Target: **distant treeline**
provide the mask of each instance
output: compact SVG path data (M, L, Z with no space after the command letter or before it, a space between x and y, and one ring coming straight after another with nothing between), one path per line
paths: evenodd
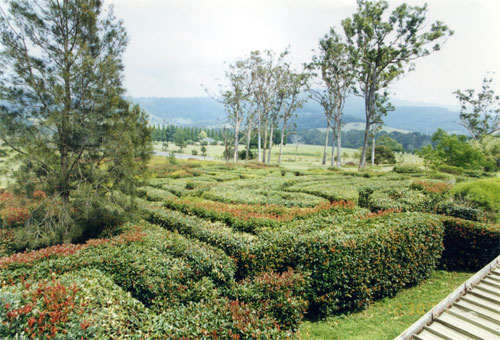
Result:
M199 140L200 132L205 130L207 138L210 138L216 141L223 141L223 128L206 128L183 126L165 125L163 126L153 126L152 131L152 137L153 141L169 142L174 141L174 136L177 131L181 131L183 135L186 140L197 141Z
M376 134L377 139L383 135L387 135L402 145L405 152L410 152L412 153L431 143L431 136L417 132L406 133L394 132L387 133L385 130ZM297 134L300 138L300 143L315 145L324 145L325 137L325 133L317 129L310 129L308 130L301 130L297 131ZM351 130L347 131L342 131L342 147L353 148L360 148L363 144L363 131L359 130ZM288 139L288 143L292 143L293 141L292 135ZM330 147L332 142L330 138L329 145Z
M167 125L163 126L154 126L152 129L152 136L154 141L174 142L176 131L180 131L183 133L185 140L194 142L200 140L199 136L202 131L205 131L207 136L215 141L223 141L225 132L232 137L233 131L227 130L224 132L223 128L205 128L184 126ZM417 132L406 133L381 131L377 135L377 139L383 135L387 135L402 145L405 152L414 152L431 143L431 136ZM307 130L299 130L295 133L300 137L300 143L314 145L324 145L325 133L317 129L309 129ZM353 148L358 148L362 147L363 139L363 130L350 130L348 131L342 131L342 147ZM274 143L279 144L280 129L275 129L274 138ZM287 143L293 143L294 137L290 134L287 139ZM256 147L257 140L254 137L250 147ZM244 134L240 133L240 140L241 142ZM333 140L329 140L330 147Z

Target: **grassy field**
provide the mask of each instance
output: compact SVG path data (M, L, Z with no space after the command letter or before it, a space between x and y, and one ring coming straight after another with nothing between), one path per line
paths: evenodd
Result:
M353 340L382 340L394 338L416 321L423 315L460 285L468 279L472 274L455 272L435 271L430 278L419 285L403 291L392 298L386 298L376 302L365 310L347 315L334 316L322 321L313 322L309 321L304 323L301 328L301 339L322 340L342 340L346 339Z
M285 168L303 170L313 168L325 168L330 166L331 154L331 148L328 148L327 155L327 165L321 165L323 153L323 147L318 145L299 144L299 146L289 144L284 146L281 166ZM417 165L422 165L422 160L418 156L407 153L399 153L396 157L398 163ZM342 162L345 163L351 162L356 164L359 160L359 152L357 149L343 148L342 153L343 157ZM207 156L216 159L223 160L224 145L206 145ZM163 149L161 142L155 142L154 147L155 151L170 151L178 152L178 148L171 143L167 150ZM183 149L183 154L191 155L193 150L197 151L198 155L202 155L201 150L201 146L190 145ZM271 163L277 163L279 155L279 147L273 147L271 158ZM381 165L376 167L383 170L387 167ZM343 165L347 167L356 168L356 165L353 166ZM242 150L245 146L240 146Z

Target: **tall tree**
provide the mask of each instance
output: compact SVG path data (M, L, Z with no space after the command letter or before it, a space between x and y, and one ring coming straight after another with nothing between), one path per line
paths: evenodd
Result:
M341 137L342 119L345 102L353 84L354 78L353 56L349 52L348 47L333 27L329 32L324 38L320 39L319 46L319 55L313 57L313 66L317 71L321 77L326 93L321 94L316 93L316 100L326 103L321 105L323 105L327 119L327 127L323 165L326 161L326 147L328 135L328 126L332 127L332 133L336 137L337 145L337 167L341 168ZM332 166L333 164L333 154L334 144L332 141ZM324 107L328 107L328 113L326 108Z
M282 105L281 122L281 128L280 145L278 163L281 163L282 159L283 145L288 134L287 132L289 121L294 117L296 110L302 107L307 100L307 96L302 96L303 92L308 91L309 87L308 83L310 76L310 74L306 72L298 73L287 69L286 78L283 89L284 93L284 97Z
M262 53L259 51L252 52L250 56L250 66L252 82L251 99L255 107L256 112L255 117L257 121L258 147L258 159L265 163L266 161L266 151L268 143L268 135L272 134L273 123L276 113L276 106L279 105L278 94L280 90L278 79L279 72L277 72L280 66L283 65L285 56L290 52L287 49L277 56L273 51L266 50Z
M376 142L376 135L381 129L383 122L383 117L386 116L389 111L394 111L394 106L390 103L389 98L389 93L386 91L382 94L377 93L375 96L375 111L371 121L371 126L372 130L371 135L372 140L371 153L371 165L374 166L375 164Z
M326 119L326 126L324 146L322 162L323 165L326 164L329 131L332 125L333 116L335 109L335 98L333 92L329 90L327 86L321 78L319 85L311 88L310 91L311 98L322 106Z
M427 9L427 5L420 7L403 4L394 9L388 17L384 15L389 6L388 1L382 0L378 1L358 0L358 9L351 17L342 21L350 52L356 62L357 80L356 93L364 97L366 122L363 147L359 167L364 168L366 161L366 153L370 129L375 113L376 94L387 87L406 72L414 69L414 60L428 55L432 52L440 49L440 41L454 33L443 22L437 21L428 26L425 21Z
M482 90L475 97L475 90L469 89L462 91L458 90L454 92L461 105L460 117L461 123L468 131L474 139L478 139L486 135L491 135L500 131L500 98L497 94L496 96L491 86L493 80L490 76L483 79Z
M248 67L248 60L239 60L229 66L229 70L226 73L226 78L228 82L227 88L221 90L221 97L226 109L228 121L231 123L234 129L234 146L233 161L238 162L239 142L239 135L241 125L245 118L245 108L249 106L245 103L248 102L251 78Z
M5 104L1 107L0 124L0 138L4 144L17 152L23 173L18 172L21 186L27 175L37 179L38 183L53 197L59 197L63 207L59 222L63 225L65 235L74 219L70 215L73 193L78 192L78 198L84 193L88 204L79 204L77 208L80 212L86 206L95 206L91 201L105 197L118 188L132 188L134 179L151 153L150 133L144 113L137 107L132 107L121 98L124 93L122 85L122 57L127 41L127 36L121 22L114 17L112 7L104 12L102 1L52 0L7 0L5 6L0 7L0 43L2 47L0 58L0 100Z

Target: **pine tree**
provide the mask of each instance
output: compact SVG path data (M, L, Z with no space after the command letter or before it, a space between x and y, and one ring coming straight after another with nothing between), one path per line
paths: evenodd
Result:
M104 10L100 0L41 0L37 1L9 0L0 13L0 42L2 49L0 56L0 99L4 104L0 109L0 140L17 153L20 167L16 174L18 184L28 192L34 187L44 188L52 200L60 202L62 207L55 216L42 216L39 227L53 228L46 233L59 236L58 242L68 239L76 222L91 228L96 226L92 221L102 226L106 208L118 201L113 193L119 190L132 194L137 176L142 171L151 153L151 134L145 115L138 106L133 107L123 99L122 74L123 69L122 56L127 43L127 36L121 22L115 18L112 9Z

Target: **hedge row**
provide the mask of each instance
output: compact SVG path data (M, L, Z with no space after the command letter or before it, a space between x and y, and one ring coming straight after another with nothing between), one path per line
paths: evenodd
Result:
M263 233L256 237L244 236L226 229L211 227L209 222L166 209L146 209L151 220L169 229L173 229L219 247L236 260L238 266L237 277L248 277L266 271L286 271L288 267L297 268L311 273L307 295L310 305L310 312L321 315L364 307L374 299L392 295L402 288L416 283L425 278L436 265L442 253L443 230L438 218L429 215L416 213L400 214L390 214L352 221L350 225L345 225L340 228L326 228L308 233L297 233L294 229Z
M150 310L117 285L100 270L85 268L80 270L37 281L26 281L0 288L0 338L5 339L17 338L72 339L238 339L296 339L295 331L305 309L304 300L293 294L300 293L304 280L300 273L289 272L282 275L274 274L267 274L252 281L242 283L233 288L235 292L248 291L252 292L252 299L247 302L221 297L175 306L166 306L160 313Z
M36 251L26 255L34 260L28 261L20 255L13 256L14 261L3 260L5 270L0 271L0 281L4 284L22 279L40 279L49 277L52 272L61 273L77 270L81 268L94 268L100 270L112 278L114 282L146 305L160 310L166 305L173 305L193 301L199 301L205 298L212 298L216 285L232 284L235 267L232 260L220 250L166 231L161 228L151 229L141 228L139 236L132 234L130 240L119 242L93 241L92 246L81 249L77 246L66 245L50 256L37 256L47 250Z
M490 262L500 254L500 225L495 225L471 221L450 217L444 217L442 218L445 229L444 242L444 250L441 262L441 266L449 270L476 271L482 268Z
M146 310L144 306L125 292L100 271L93 269L84 269L60 276L53 276L37 282L26 282L0 288L0 338L5 339L110 339L139 338L144 335L140 328L146 320Z

